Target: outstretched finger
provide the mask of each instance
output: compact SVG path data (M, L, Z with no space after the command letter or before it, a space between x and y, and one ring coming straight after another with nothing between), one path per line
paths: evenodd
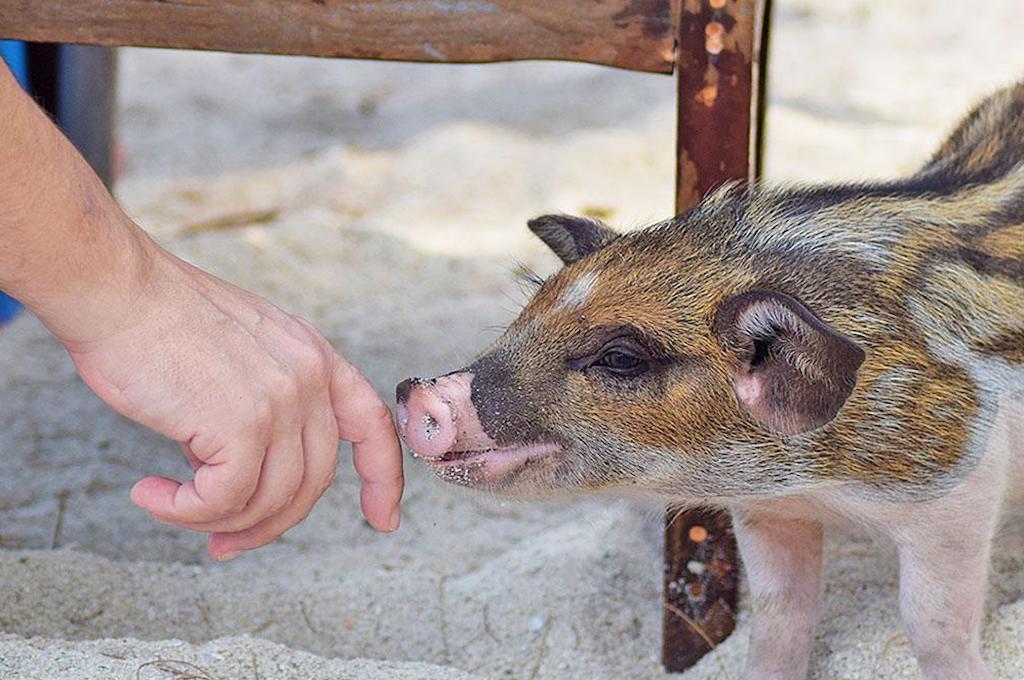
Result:
M339 432L339 437L352 443L354 467L362 480L361 505L364 516L375 529L386 532L396 530L400 522L400 502L404 486L401 450L390 411L360 372L339 357L336 362L331 387L331 398Z

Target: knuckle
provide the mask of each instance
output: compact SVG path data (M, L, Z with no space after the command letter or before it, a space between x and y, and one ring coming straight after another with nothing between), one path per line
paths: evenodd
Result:
M246 509L248 499L239 493L234 493L212 504L209 510L209 520L232 520Z
M266 514L267 517L275 515L291 505L296 497L297 489L281 495L272 500L272 501L268 506Z
M316 498L320 498L333 484L335 477L335 471L333 470L319 481L315 488L316 492Z
M294 519L288 528L289 529L305 521L311 513L314 507L312 503L303 508L300 514L296 517ZM284 532L282 530L282 535Z
M332 485L335 477L335 468L333 465L331 469L318 472L313 480L312 487L316 498L320 497L324 491ZM301 498L305 496L304 489L296 497Z
M301 331L293 335L288 344L287 349L290 368L305 379L314 378L329 374L333 352L333 348L313 325L301 318L297 319Z
M350 385L360 383L365 379L355 366L351 364L343 358L339 356L334 362L333 369L341 382L346 385Z
M291 403L295 401L299 395L300 391L300 381L299 377L290 371L280 370L269 372L266 379L271 399L280 403Z
M261 435L268 433L271 429L274 421L274 406L269 398L257 399L252 408L250 418L250 422L251 428Z
M390 425L393 419L391 410L383 401L378 398L374 403L369 406L367 416L374 422L379 424L386 423Z
M290 497L281 497L273 501L268 505L264 514L264 517L271 517L277 514L285 508L287 507L290 501Z
M318 347L308 344L304 344L296 351L295 365L298 370L304 377L318 380L324 378L328 373L328 363L324 354Z
M225 503L225 508L227 513L232 516L236 516L245 511L249 503L250 495L239 490L236 490L228 496Z
M325 342L325 340L319 329L306 319L301 317L293 317L304 330L310 339L317 343Z

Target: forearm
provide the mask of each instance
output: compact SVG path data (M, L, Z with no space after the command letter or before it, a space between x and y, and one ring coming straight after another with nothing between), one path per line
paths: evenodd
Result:
M146 235L128 219L85 161L36 104L20 88L7 68L0 65L0 258L0 288L22 301L57 335L68 342L87 340L115 329L146 280L154 248Z

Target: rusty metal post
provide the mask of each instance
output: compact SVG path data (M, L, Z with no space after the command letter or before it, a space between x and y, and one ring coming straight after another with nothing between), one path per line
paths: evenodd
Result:
M706 194L726 181L753 178L758 174L765 60L770 0L679 0L677 27L678 108L676 209L680 214L697 203ZM692 509L678 514L670 510L666 518L664 573L663 664L669 672L686 670L733 631L737 601L738 567L736 543L727 513Z

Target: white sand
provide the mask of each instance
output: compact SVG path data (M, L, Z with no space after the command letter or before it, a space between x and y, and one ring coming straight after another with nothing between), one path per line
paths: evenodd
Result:
M210 678L568 678L660 678L660 523L658 512L613 499L542 505L504 503L457 492L410 463L403 529L394 536L377 536L358 517L355 477L344 460L337 482L305 523L271 547L221 566L203 556L203 537L152 523L126 499L131 483L148 473L185 474L176 447L113 415L79 382L60 347L27 316L0 333L0 451L7 470L0 483L0 678L181 678L187 667L143 665L158 659L188 660ZM519 261L549 272L555 261L525 233L525 218L546 211L610 210L613 223L628 227L671 214L673 80L581 65L545 64L444 67L124 50L121 116L128 167L119 193L131 212L176 252L315 321L386 395L406 375L430 375L459 366L496 335L525 299L509 274ZM977 96L1024 73L1024 5L1018 0L977 2L778 1L773 42L768 177L774 180L860 178L910 171ZM826 591L812 671L815 678L918 678L896 615L892 549L837 530L828 541ZM984 651L999 678L1024 678L1024 527L1012 521L996 549ZM735 635L686 678L738 678L746 645L744 618ZM187 236L187 224L254 208L279 211L270 223Z

